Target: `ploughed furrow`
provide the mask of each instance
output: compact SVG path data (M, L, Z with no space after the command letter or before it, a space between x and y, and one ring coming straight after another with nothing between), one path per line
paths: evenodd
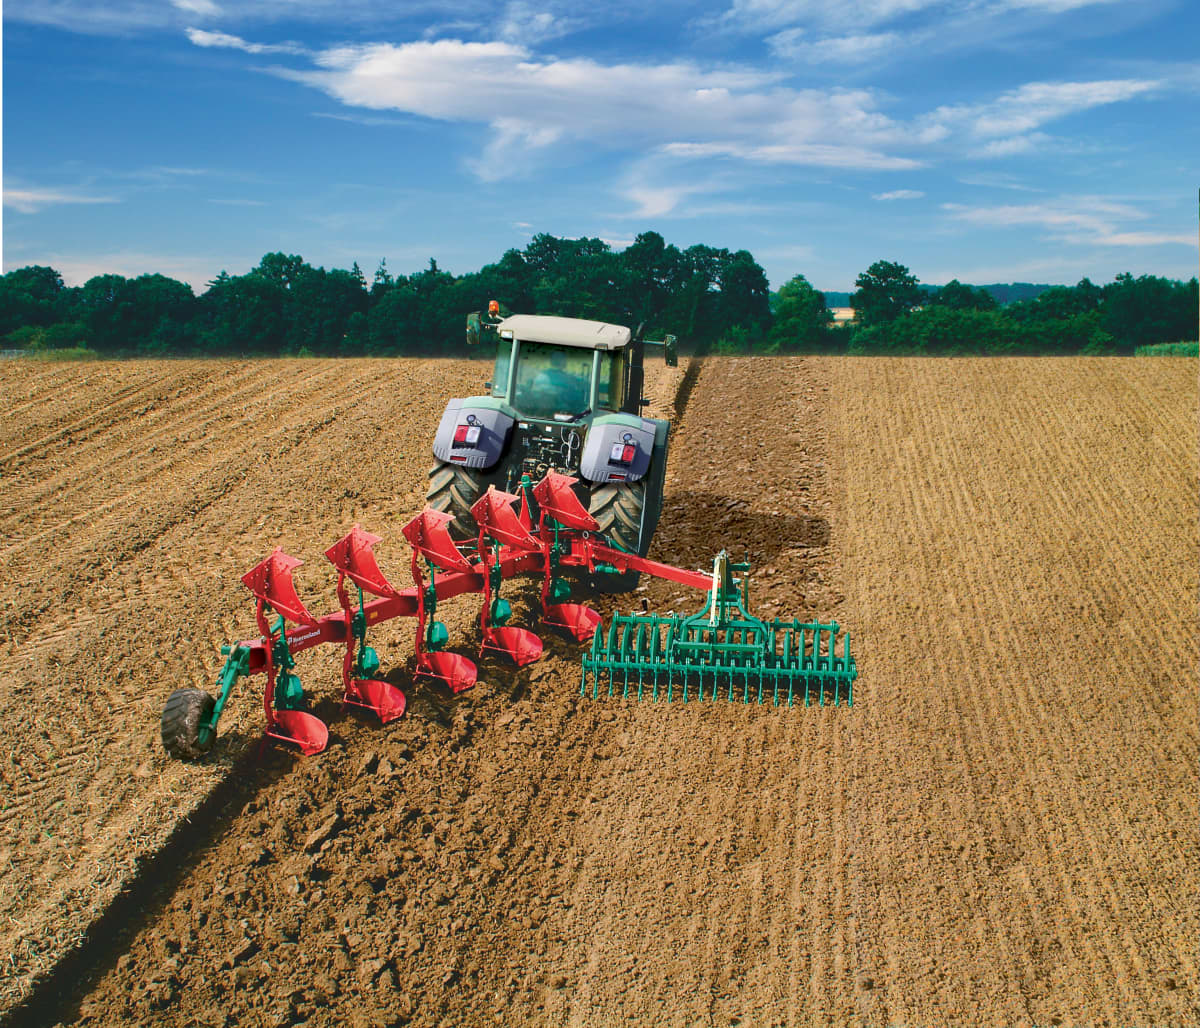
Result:
M171 397L167 410L153 420L159 460L141 462L131 441L115 427L109 431L114 459L105 465L98 452L79 470L70 503L95 515L75 519L69 531L6 556L2 614L8 627L0 644L0 694L14 715L0 768L0 865L0 946L11 956L2 1005L10 1004L74 945L145 860L257 740L261 715L253 680L229 707L221 752L205 767L168 762L158 740L158 718L169 691L186 684L211 690L221 643L255 634L251 605L238 577L281 542L312 564L296 574L305 599L317 613L336 607L333 580L321 552L357 520L380 529L419 509L428 444L439 415L427 398L448 388L461 395L477 392L485 370L471 362L383 362L281 361L242 365L234 375L226 362L173 362L167 365L187 389L156 379L155 394ZM323 702L332 702L340 664L336 654L321 654L307 666ZM131 380L142 381L150 365L124 365ZM76 365L79 392L89 388L88 366ZM406 584L405 565L395 565L398 584ZM104 450L104 432L88 445Z
M56 362L7 361L0 371L0 390L13 398L0 427L0 466L8 473L20 468L24 457L42 461L65 436L88 435L112 417L112 411L126 412L140 409L139 399L156 398L163 384L178 382L179 372L168 365L142 365L139 372L131 374L132 364L117 361L89 363L84 367Z
M179 423L192 423L191 438L199 438L202 425L196 424L196 410L209 409L217 413L234 405L240 386L249 396L263 387L254 363L221 365L213 362L189 362L186 372L161 378L155 365L131 365L129 375L140 387L119 390L119 396L97 401L82 422L59 428L53 439L29 444L30 460L11 462L9 479L18 491L21 508L34 515L50 501L60 506L69 506L72 492L86 493L93 484L78 474L78 468L96 465L103 467L133 458L152 465L161 445L180 443Z
M105 389L110 383L105 380L93 381L85 375L80 384L84 395L91 397L92 403L78 410L74 402L65 410L56 409L56 405L37 413L38 421L51 417L44 435L34 436L32 424L23 426L24 444L0 457L0 467L18 483L30 477L36 481L46 476L48 470L69 462L77 463L98 444L102 446L116 436L135 434L159 417L196 395L203 394L212 377L208 369L213 366L190 362L183 373L169 365L139 362L128 365L123 384L112 382L111 392ZM78 397L76 391L63 388L62 392Z
M19 637L53 607L78 604L121 563L142 550L177 522L197 517L204 507L229 489L256 461L281 463L308 435L318 434L354 404L350 397L370 378L348 380L345 371L327 363L312 370L297 362L305 372L290 386L256 389L261 399L235 421L213 423L211 416L224 402L216 396L208 407L189 410L183 418L159 429L146 454L138 444L123 446L114 440L110 458L98 454L81 479L87 483L67 492L61 508L50 497L41 504L54 527L37 531L36 517L31 517L27 533L0 553L0 569L10 568L25 602L7 618L8 631ZM291 414L285 422L271 415L275 404L291 404ZM330 388L335 379L348 395ZM162 483L173 480L174 489L161 489Z
M1089 1022L1181 1023L1195 1017L1195 912L1184 885L1196 877L1196 714L1191 681L1196 663L1195 370L1141 360L869 361L835 361L832 419L843 464L845 558L856 569L848 582L847 618L859 626L861 737L856 740L865 792L858 805L869 844L859 847L861 871L879 897L874 934L886 952L872 991L884 1020L918 1022Z
M328 386L336 372L328 366L308 368L300 362L298 380L266 389L253 365L245 365L248 380L240 390L231 389L236 383L230 376L210 374L205 382L189 380L179 389L159 394L157 406L142 403L136 416L116 412L93 437L71 451L69 460L59 458L40 468L28 482L19 482L14 501L21 516L11 525L0 524L15 536L13 545L20 546L68 528L81 513L93 515L97 497L105 499L105 508L140 499L168 466L195 463L197 456L224 449L229 436L238 436L248 445L265 444L278 425L272 414L271 400L284 394L296 397L302 382L312 383L315 390ZM64 520L63 512L76 512Z

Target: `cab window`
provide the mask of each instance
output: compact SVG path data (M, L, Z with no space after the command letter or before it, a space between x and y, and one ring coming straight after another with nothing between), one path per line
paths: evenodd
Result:
M620 410L624 400L624 363L622 359L624 351L601 351L598 388L598 407L609 410Z
M510 339L501 339L499 343L493 376L491 393L492 397L504 398L507 394L509 372L513 344Z
M588 410L593 350L522 341L520 348L514 393L511 403L522 413L535 418L551 418L556 414L578 415Z

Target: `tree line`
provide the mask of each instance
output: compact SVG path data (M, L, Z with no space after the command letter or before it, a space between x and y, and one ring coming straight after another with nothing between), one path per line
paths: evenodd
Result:
M1098 354L1131 353L1139 346L1196 339L1199 296L1197 278L1184 282L1146 275L1119 274L1112 282L1100 287L1084 277L1076 286L1052 286L1041 291L1036 297L1000 306L988 291L953 281L929 293L903 265L880 260L857 277L857 290L851 297L857 323L848 342L849 352L912 354Z
M382 260L369 283L356 262L351 270L315 268L299 256L270 252L249 273L233 277L223 270L198 297L190 285L159 274L98 276L71 288L53 268L33 265L0 276L0 337L5 348L36 350L84 349L101 355L134 356L322 355L339 356L444 355L465 353L463 316L495 298L513 312L557 314L646 327L648 334L672 333L695 352L972 353L1130 353L1135 346L1195 337L1198 283L1124 274L1102 288L1089 283L1048 288L1033 299L1000 306L989 292L954 281L942 287L922 286L903 264L879 260L859 276L850 301L857 315L851 324L833 324L824 295L799 274L772 295L765 273L748 251L696 245L682 249L647 231L619 253L599 238L565 239L542 233L477 272L456 276L439 268L436 260L411 275L393 275Z

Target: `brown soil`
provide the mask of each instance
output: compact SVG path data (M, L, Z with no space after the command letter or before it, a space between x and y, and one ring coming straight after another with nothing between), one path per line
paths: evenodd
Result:
M547 637L548 657L522 672L485 660L479 687L455 700L407 680L408 624L372 637L410 695L411 716L387 728L336 713L336 654L303 654L300 669L336 733L329 753L306 761L275 748L248 760L261 715L249 690L234 698L214 763L202 768L169 763L157 748L157 715L170 689L211 680L219 642L253 633L239 575L277 543L311 562L295 576L312 610L336 605L320 552L355 519L386 537L379 559L398 583L408 562L397 528L420 504L430 435L444 396L473 392L483 367L466 363L179 364L0 371L13 415L0 428L5 491L2 678L13 754L3 770L4 862L0 898L13 999L73 942L184 815L233 770L232 804L174 870L153 864L164 888L96 955L55 1016L92 1024L861 1023L1196 1023L1197 721L1195 362L1159 358L1083 361L708 360L700 373L675 443L655 557L699 567L722 545L755 560L754 609L850 625L861 673L852 710L580 700L576 646ZM694 609L696 596L659 582L641 589L650 609ZM451 626L468 643L469 600Z

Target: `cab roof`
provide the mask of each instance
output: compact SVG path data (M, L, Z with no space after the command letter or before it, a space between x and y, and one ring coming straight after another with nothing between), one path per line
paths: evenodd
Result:
M511 331L517 340L537 342L608 351L621 349L629 343L632 334L628 327L587 320L554 316L514 315L502 320L497 327L500 332Z

